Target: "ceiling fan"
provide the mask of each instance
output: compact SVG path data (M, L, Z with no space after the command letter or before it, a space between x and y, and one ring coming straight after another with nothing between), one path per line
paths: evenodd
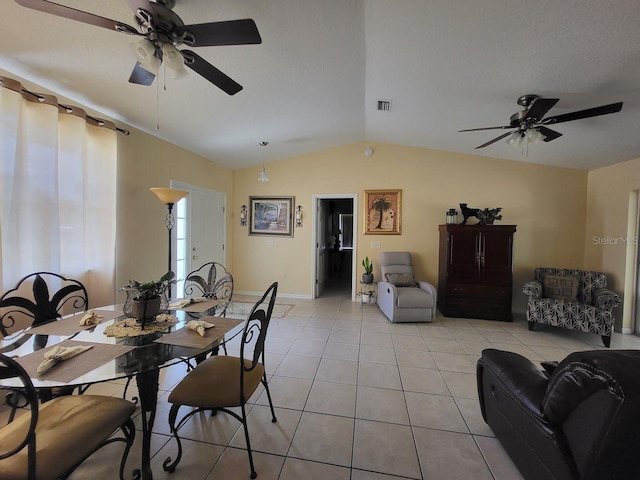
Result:
M81 22L144 38L134 45L134 54L138 60L128 82L147 86L153 83L159 66L162 62L173 71L175 79L183 75L185 65L230 95L238 93L243 87L197 54L187 49L178 50L177 47L184 45L191 47L255 44L263 43L253 19L244 19L187 25L171 10L175 5L175 0L125 0L133 12L138 28L120 22L45 0L14 0L19 4L25 7Z
M497 129L507 129L512 130L476 147L476 149L484 148L504 138L511 136L508 142L512 144L520 144L524 141L542 140L549 143L563 134L546 127L550 125L618 112L622 109L623 102L620 102L544 118L547 113L560 99L554 98L541 98L537 95L529 94L518 98L517 103L525 108L511 116L509 125L460 130L459 132L479 131Z

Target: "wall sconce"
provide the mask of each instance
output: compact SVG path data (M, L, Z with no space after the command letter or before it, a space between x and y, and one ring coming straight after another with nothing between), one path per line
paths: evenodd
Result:
M241 226L247 226L247 207L246 205L242 205L240 211L240 222Z
M301 227L303 226L302 217L302 206L299 205L296 210L295 213L295 219L296 227Z

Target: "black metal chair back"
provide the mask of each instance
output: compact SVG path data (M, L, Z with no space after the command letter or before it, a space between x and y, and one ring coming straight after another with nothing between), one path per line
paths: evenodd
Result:
M19 280L16 287L4 293L0 299L0 336L7 337L20 330L30 326L35 326L53 321L66 314L86 310L88 306L88 297L87 290L81 282L50 272L37 272L26 276ZM23 344L23 341L15 345Z
M217 315L224 316L233 294L234 283L232 274L221 264L217 262L209 262L188 274L185 280L184 293L185 297L194 297L199 296L222 301L219 305L207 311L206 315Z

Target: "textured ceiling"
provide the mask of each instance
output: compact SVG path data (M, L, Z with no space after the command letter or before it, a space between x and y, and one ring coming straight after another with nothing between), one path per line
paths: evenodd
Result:
M1 0L0 31L0 68L31 81L130 125L234 169L267 161L359 141L384 142L576 168L589 169L640 157L640 0L603 0L400 0L178 0L174 10L187 24L253 17L264 42L260 45L194 48L197 53L244 86L242 92L230 97L193 72L185 79L158 78L151 88L127 83L134 61L128 47L136 38L28 9L8 0ZM524 157L521 150L502 141L480 150L473 149L504 131L457 133L459 129L507 124L510 116L522 108L515 102L519 96L530 93L561 99L548 116L624 101L621 113L564 123L553 128L564 135L550 143L532 144ZM55 0L61 4L135 25L125 0ZM377 112L377 100L391 100L390 112ZM258 143L264 140L270 143L261 153Z

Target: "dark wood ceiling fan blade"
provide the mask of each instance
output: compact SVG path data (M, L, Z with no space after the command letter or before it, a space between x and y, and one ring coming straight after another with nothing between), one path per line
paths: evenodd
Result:
M517 130L515 130L506 133L495 138L477 147L474 148L477 149L483 148L499 141L517 132Z
M177 26L175 32L180 36L185 33L184 43L192 47L233 45L260 44L262 40L254 20L250 19L239 19L241 20L225 21L191 25Z
M525 120L532 120L537 121L541 120L544 116L560 99L554 98L537 98L528 110L525 116Z
M154 74L148 71L141 66L140 62L136 62L136 64L133 70L129 79L129 83L140 84L138 85L148 86L152 85L155 78Z
M464 132L479 131L487 130L500 129L510 129L514 127L510 125L505 126L486 127L467 129L459 130L458 133Z
M610 104L588 109L577 111L550 117L543 120L541 124L548 125L571 121L619 112L622 108L624 102L619 102Z
M46 0L14 0L20 5L32 9L88 24L135 35L141 34L133 27L124 23L65 6Z
M244 88L225 74L198 55L191 51L185 50L180 51L185 59L185 65L218 87L229 95L234 95Z
M553 130L552 130L544 126L540 126L535 128L545 137L543 140L544 142L548 142L560 137L563 134Z

